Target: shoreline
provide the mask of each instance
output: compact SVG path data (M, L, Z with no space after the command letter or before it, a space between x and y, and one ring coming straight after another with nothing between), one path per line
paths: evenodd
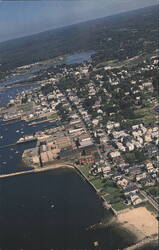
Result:
M137 243L142 241L145 237L144 233L142 232L137 228L133 225L128 223L129 222L124 222L122 223L118 221L118 218L116 221L117 225L118 225L122 228L131 233L133 233L136 238L136 243L134 244L138 244Z
M135 243L126 248L122 249L125 250L134 250L138 248L136 247L142 247L145 245L155 241L156 240L158 240L158 222L153 213L152 213L143 206L137 208L120 210L120 213L114 214L114 219L112 219L109 223L109 224L113 224L114 223L128 232L132 234L136 237L136 239ZM46 172L51 170L60 169L72 169L76 171L88 181L82 173L81 175L81 173L77 167L70 163L66 162L62 163L59 163L53 164L47 167L41 168L35 168L35 169L18 172L4 175L0 175L0 179L3 179L11 177L30 174L34 174L42 172ZM93 185L89 182L94 190L98 195L97 191ZM102 199L101 195L100 198Z
M18 72L15 76L11 75L11 76L5 79L1 79L0 82L1 83L8 81L10 81L12 78L22 76L27 74L31 74L38 73L43 69L42 67L50 68L55 66L59 64L65 64L67 59L68 58L77 54L77 55L83 53L91 53L90 58L94 53L95 55L96 51L90 49L88 50L81 49L81 50L74 51L71 53L69 53L58 56L48 59L41 61L39 61L35 64L31 65L32 64L24 65L25 66L30 66L30 68L25 70L21 72ZM13 84L9 84L3 85L0 84L0 89L7 88L16 87L16 85L24 86L26 85L33 84L31 83L25 84L29 79L20 81L17 82L13 82ZM19 68L17 66L17 68L15 70ZM34 71L35 69L35 73ZM32 71L34 72L31 72Z
M31 86L36 85L38 86L36 87L40 87L39 84L40 86L40 82L36 82L32 83L30 81L30 83L26 81L27 82L23 81L21 82L19 82L7 85L1 86L0 85L0 90L11 89L11 88L20 87L30 86L31 84Z

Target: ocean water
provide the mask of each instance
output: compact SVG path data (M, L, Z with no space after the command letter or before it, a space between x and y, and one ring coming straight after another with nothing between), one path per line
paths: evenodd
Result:
M90 226L100 222L104 216L107 223L112 218L112 214L103 208L102 202L93 190L91 186L86 183L74 170L67 169L55 170L32 174L23 175L4 179L0 179L0 250L45 250L56 249L60 250L67 249L88 249L115 250L120 249L134 242L135 238L133 236L114 224L102 228L90 230ZM99 242L99 248L95 248L93 244L94 240Z

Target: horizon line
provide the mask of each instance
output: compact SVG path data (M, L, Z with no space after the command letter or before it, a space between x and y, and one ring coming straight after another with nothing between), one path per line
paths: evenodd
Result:
M121 14L132 13L130 12L138 11L151 8L157 6L159 6L159 3L155 4L148 6L140 8L136 8L128 11L124 11L116 12L116 13L104 16L98 17L94 19L89 19L85 21L74 22L74 23L66 25L62 25L54 28L50 28L43 30L39 32L32 33L28 35L20 36L18 36L14 38L5 40L0 42L0 45L4 43L5 43L20 39L26 39L24 38L35 36L39 34L60 29L65 28L76 25L80 24L84 23L82 24L92 21L99 20L105 18L107 18L120 15ZM4 1L10 2L15 1L13 0L0 0L2 2L6 2ZM38 1L43 1L41 0L35 0ZM48 1L53 1L51 0L45 0ZM25 1L23 0L19 0L20 1ZM30 0L28 1L32 1L34 0ZM16 2L17 0L15 0Z

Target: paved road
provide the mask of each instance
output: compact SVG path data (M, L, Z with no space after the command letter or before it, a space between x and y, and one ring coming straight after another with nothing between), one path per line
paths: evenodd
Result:
M157 202L149 195L144 191L140 191L141 194L147 199L148 199L148 200L158 212L159 209L159 206Z

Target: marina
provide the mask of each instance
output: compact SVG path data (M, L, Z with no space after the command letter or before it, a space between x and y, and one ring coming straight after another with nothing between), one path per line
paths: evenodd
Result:
M49 128L56 126L55 122L50 123L50 122L45 123L41 123L34 126L29 126L27 122L25 121L5 122L1 120L0 123L1 130L0 131L0 174L5 174L20 171L26 170L26 166L25 168L23 161L22 163L22 155L24 150L30 148L34 147L36 144L36 139L33 139L33 134L44 129ZM25 143L22 139L21 143L16 143L18 142L20 138L28 138L28 136L31 136L29 140L25 140ZM3 162L7 162L4 165Z

